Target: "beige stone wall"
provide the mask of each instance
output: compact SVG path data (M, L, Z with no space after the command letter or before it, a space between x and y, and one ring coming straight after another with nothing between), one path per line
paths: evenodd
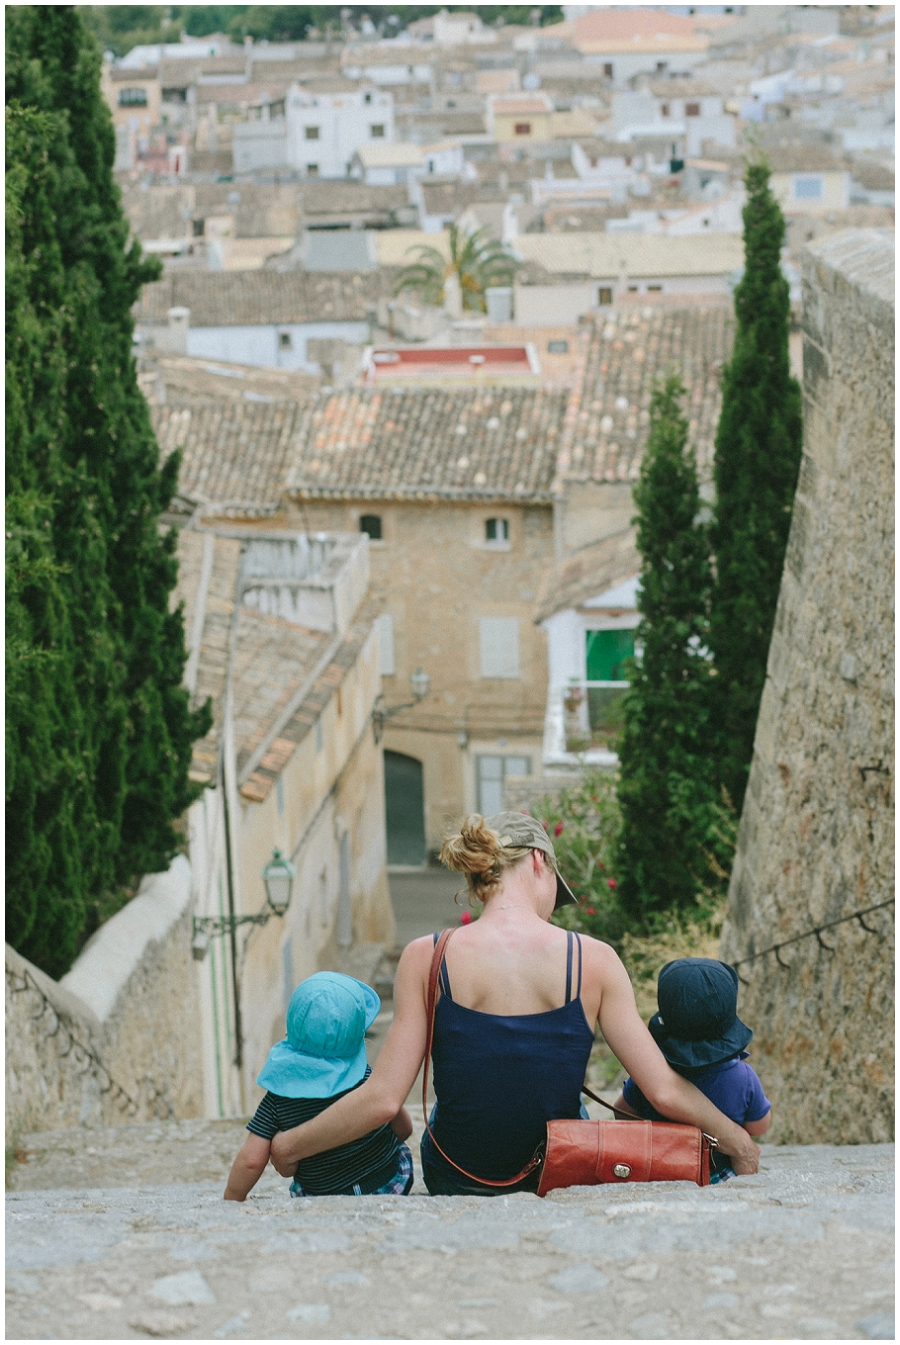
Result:
M186 860L179 856L167 874L149 876L137 898L98 930L64 979L58 984L6 946L6 1140L22 1131L86 1124L116 1124L134 1120L195 1117L203 1114L202 1057L198 1020L199 1005L195 967L191 953L190 870Z
M722 942L722 957L734 961L893 897L893 631L892 610L894 341L893 236L868 229L832 236L804 252L804 452ZM780 1141L869 1143L893 1138L893 906L866 917L873 934L850 919L816 937L804 937L781 952L782 966L771 952L741 967L740 1015L756 1032L752 1056L773 1104L773 1138Z
M426 842L430 851L439 850L445 830L475 805L475 756L480 752L529 755L536 770L540 764L548 672L546 634L533 623L540 582L554 555L552 507L447 502L333 501L306 500L296 506L294 517L300 526L313 530L357 531L361 514L377 514L382 518L383 539L370 544L371 586L384 597L384 610L394 617L396 673L382 678L382 691L389 706L410 700L409 676L420 664L432 675L431 693L419 706L388 722L383 747L421 759L424 767ZM478 617L513 617L518 619L520 678L506 680L480 677ZM502 550L485 545L485 521L496 516L509 521L509 547ZM461 733L469 742L460 746Z

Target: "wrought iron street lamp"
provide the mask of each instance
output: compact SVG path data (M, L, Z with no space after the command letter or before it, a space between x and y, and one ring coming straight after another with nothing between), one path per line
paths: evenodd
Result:
M272 858L264 868L261 875L266 889L268 908L255 914L230 915L193 918L193 939L192 948L194 957L197 961L204 959L211 936L228 932L233 933L236 927L244 924L265 925L274 916L283 917L289 906L296 869L290 859L284 857L279 849L275 849Z
M389 707L385 706L381 695L377 698L372 715L376 743L381 741L385 722L397 714L418 704L429 694L431 685L431 676L419 665L409 678L410 687L414 700Z

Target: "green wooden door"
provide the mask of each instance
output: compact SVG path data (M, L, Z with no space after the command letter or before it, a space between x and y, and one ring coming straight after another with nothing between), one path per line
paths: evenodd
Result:
M423 865L426 860L424 813L423 767L421 761L400 753L384 751L387 841L387 862L391 865Z

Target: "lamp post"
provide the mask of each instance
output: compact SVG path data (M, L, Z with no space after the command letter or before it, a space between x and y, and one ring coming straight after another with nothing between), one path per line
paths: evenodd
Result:
M204 959L211 936L228 932L233 933L236 927L247 924L264 925L274 916L283 917L289 906L296 869L295 865L276 848L271 859L264 868L261 875L266 889L268 908L254 914L201 917L193 917L193 938L192 949L194 957L198 961Z
M389 707L385 706L382 695L377 697L372 714L373 726L376 743L381 741L385 722L400 712L412 708L423 700L429 693L431 685L431 676L419 665L409 678L410 687L414 700Z

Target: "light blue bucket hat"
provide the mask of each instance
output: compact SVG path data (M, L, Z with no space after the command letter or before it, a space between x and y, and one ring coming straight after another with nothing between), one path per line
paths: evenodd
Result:
M323 971L310 976L294 990L287 1013L287 1037L272 1047L256 1083L279 1096L294 1098L327 1098L352 1088L363 1079L367 1066L364 1036L381 1009L380 997L367 985L342 973Z

